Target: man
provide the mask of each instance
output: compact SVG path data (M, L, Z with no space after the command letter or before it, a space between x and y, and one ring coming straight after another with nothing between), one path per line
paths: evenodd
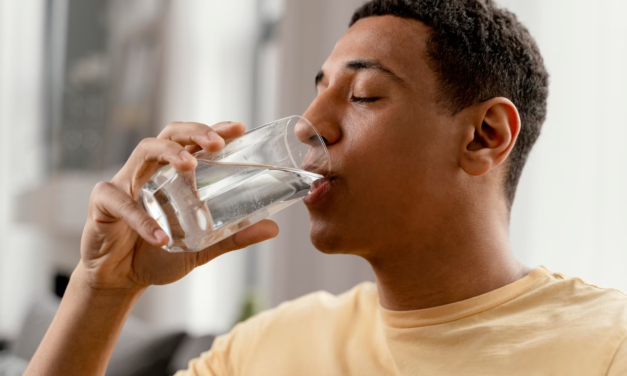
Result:
M282 305L235 327L180 375L627 375L627 297L616 290L602 289L541 267L531 270L511 255L508 237L510 210L521 171L545 118L549 79L534 40L514 16L488 0L373 0L357 10L346 34L342 37L316 78L318 95L304 115L315 125L326 140L334 171L305 200L311 216L311 240L324 253L348 253L362 256L373 266L378 282L362 284L339 297L318 292ZM94 191L82 242L82 256L57 315L28 370L26 375L102 375L120 330L135 301L149 285L171 283L219 255L276 236L278 228L266 220L200 253L169 254L157 247L169 239L136 203L140 187L165 162L183 171L196 166L189 152L221 149L225 140L243 134L241 123L221 123L211 129L196 123L173 123L157 139L144 140L112 182L99 184Z

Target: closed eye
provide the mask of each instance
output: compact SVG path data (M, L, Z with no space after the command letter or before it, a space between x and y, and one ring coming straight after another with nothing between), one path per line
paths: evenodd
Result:
M380 99L380 97L360 97L352 96L351 98L351 102L362 103L371 103L376 101Z

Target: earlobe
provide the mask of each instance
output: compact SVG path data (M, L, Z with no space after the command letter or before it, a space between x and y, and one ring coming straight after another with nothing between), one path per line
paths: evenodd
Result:
M520 129L520 120L518 112L514 104L508 99L499 97L479 104L470 109L471 113L469 126L466 133L460 166L468 175L477 176L485 174L501 164L508 156L514 145Z

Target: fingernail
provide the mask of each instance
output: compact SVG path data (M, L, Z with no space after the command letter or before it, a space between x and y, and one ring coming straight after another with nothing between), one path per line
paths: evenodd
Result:
M168 237L166 233L161 229L156 229L153 234L156 240L160 243L164 243L167 239Z

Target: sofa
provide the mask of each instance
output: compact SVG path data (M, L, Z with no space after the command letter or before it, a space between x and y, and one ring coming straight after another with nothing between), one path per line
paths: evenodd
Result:
M210 348L215 337L210 335L198 337L191 336L181 331L165 331L155 328L140 320L131 316L124 326L111 358L107 371L105 376L161 376L172 375L178 370L186 368L188 362ZM51 296L33 303L24 320L17 337L10 341L0 341L0 376L14 376L21 375L38 347L58 308L61 299Z

